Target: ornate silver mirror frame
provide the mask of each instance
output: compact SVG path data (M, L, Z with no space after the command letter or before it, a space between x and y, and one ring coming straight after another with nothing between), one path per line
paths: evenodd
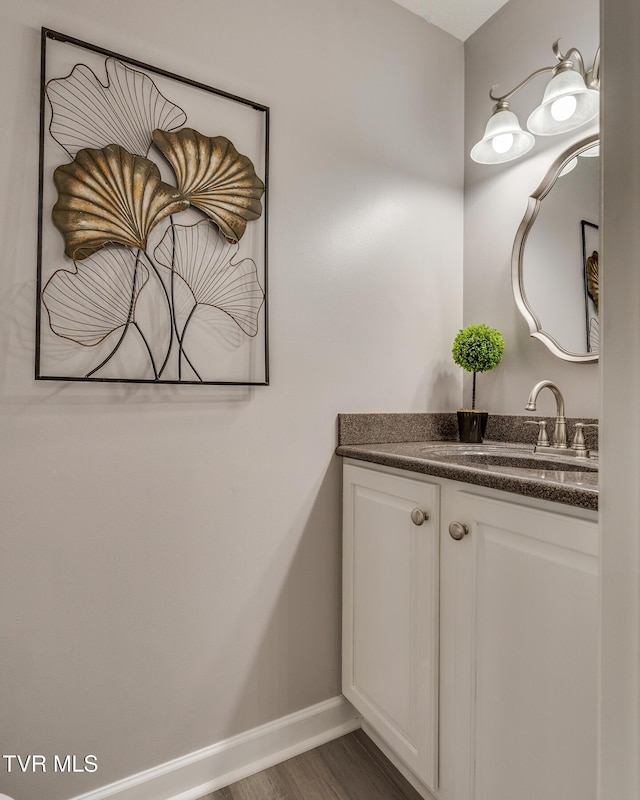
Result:
M569 351L562 346L553 335L543 329L543 324L527 298L524 283L524 256L527 239L539 213L542 202L554 185L556 181L569 162L599 142L599 134L594 134L575 143L561 154L553 163L537 189L529 198L526 212L516 234L512 254L512 286L516 305L528 324L531 336L543 342L553 354L562 359L575 362L593 362L598 360L598 352L577 353ZM553 291L555 287L549 287L549 292Z

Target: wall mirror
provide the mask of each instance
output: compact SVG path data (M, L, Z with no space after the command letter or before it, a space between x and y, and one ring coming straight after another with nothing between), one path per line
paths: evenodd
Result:
M599 346L599 270L600 180L599 137L595 134L574 144L557 158L536 190L529 198L527 210L516 235L512 257L512 285L517 306L527 321L532 336L541 340L557 356L569 361L586 362L598 360Z

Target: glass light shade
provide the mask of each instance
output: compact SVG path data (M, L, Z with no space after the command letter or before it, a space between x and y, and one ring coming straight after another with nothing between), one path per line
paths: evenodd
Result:
M515 159L527 153L533 146L535 141L534 136L527 132L522 130L515 114L509 110L504 108L494 112L487 123L483 137L472 149L470 155L472 159L478 163L489 164L504 163Z
M596 118L599 112L599 92L586 87L583 77L577 72L571 69L566 69L555 75L547 85L541 104L532 112L527 121L527 129L537 135L551 135L571 131Z

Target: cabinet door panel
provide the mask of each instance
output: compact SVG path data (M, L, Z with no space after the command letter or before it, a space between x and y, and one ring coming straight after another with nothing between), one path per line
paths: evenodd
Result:
M465 545L472 561L469 607L473 617L471 651L473 708L471 718L473 772L471 796L474 800L588 800L596 795L597 717L597 528L596 523L460 493L457 512L471 528Z
M435 787L437 760L438 594L438 486L346 465L344 487L344 547L343 692L387 743L428 786ZM411 513L417 507L429 513L429 519L420 526L411 521Z

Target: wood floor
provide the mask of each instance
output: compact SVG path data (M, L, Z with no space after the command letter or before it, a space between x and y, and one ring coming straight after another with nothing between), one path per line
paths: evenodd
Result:
M358 730L236 783L205 796L200 800L422 800L420 796L398 771L362 731Z

